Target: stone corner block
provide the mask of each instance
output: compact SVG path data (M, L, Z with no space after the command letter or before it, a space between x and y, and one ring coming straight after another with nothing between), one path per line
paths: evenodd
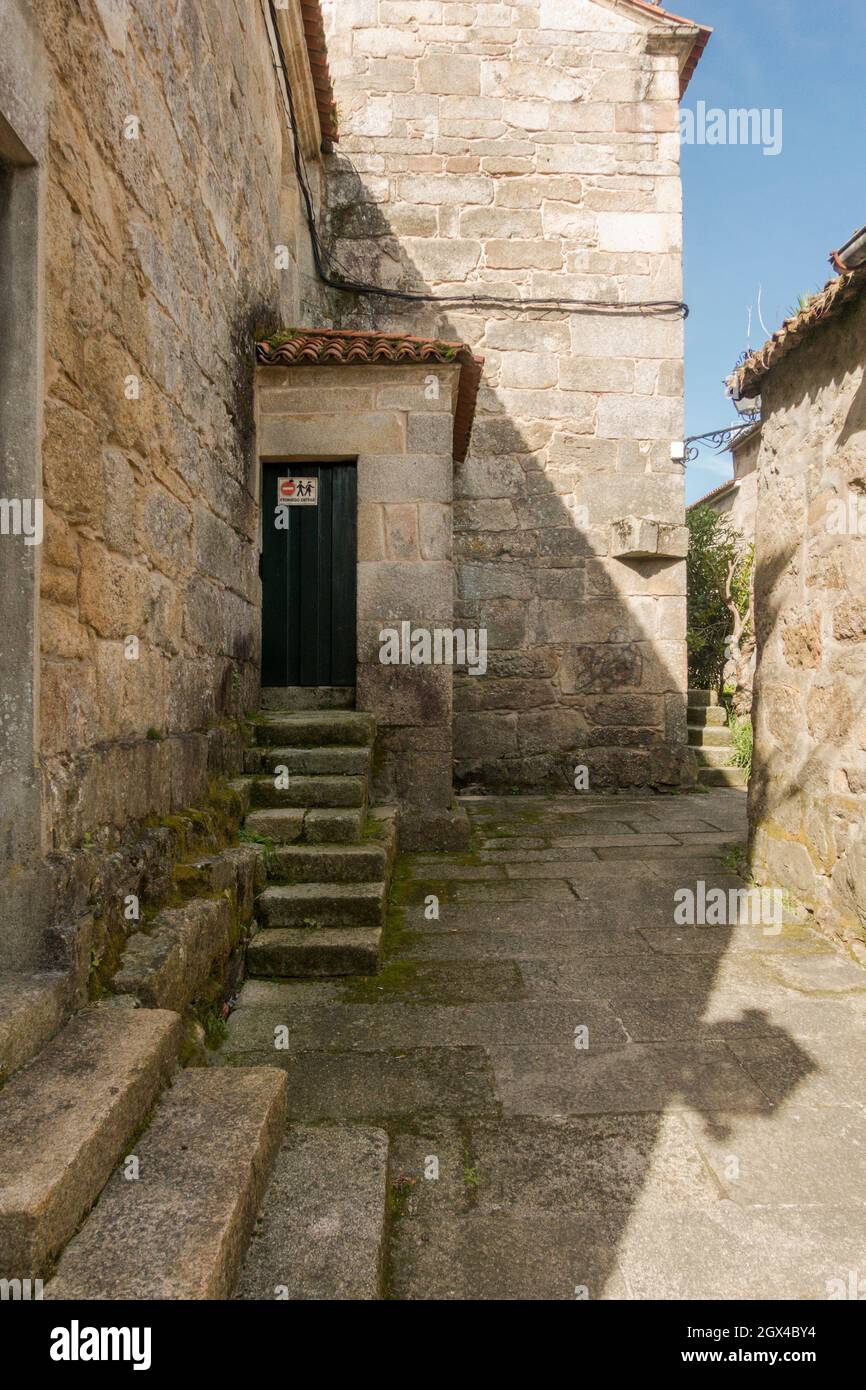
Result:
M638 517L630 516L612 523L611 556L620 559L661 558L684 559L688 551L689 532L686 526L678 526Z

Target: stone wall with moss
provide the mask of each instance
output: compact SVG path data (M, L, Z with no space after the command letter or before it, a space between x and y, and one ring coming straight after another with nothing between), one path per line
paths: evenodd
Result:
M816 914L819 923L866 959L866 535L866 298L861 297L774 367L762 386L764 419L759 460L756 553L757 672L755 685L753 770L749 798L752 868L759 882L784 888Z
M34 0L33 11L49 74L48 140L44 185L44 542L41 553L39 753L42 767L45 851L57 857L86 841L111 854L121 843L125 826L201 803L213 778L240 768L241 739L232 720L259 704L258 472L253 428L252 347L255 330L304 319L312 265L293 169L293 152L261 7L243 0ZM55 910L58 935L80 897L60 875Z
M42 549L40 750L44 767L47 847L58 850L86 831L157 810L168 812L197 799L208 780L206 743L183 737L257 705L259 620L257 468L253 434L251 345L256 324L288 322L302 315L308 253L270 48L258 4L144 0L132 5L111 0L36 0L34 9L52 74L46 190L45 319L46 386L44 444L45 541ZM279 245L286 246L285 269L276 266Z

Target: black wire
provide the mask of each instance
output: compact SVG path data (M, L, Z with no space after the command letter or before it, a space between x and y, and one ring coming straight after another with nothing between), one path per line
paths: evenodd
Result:
M592 312L635 312L652 317L675 313L686 319L690 313L686 302L671 300L645 301L597 301L577 299L543 298L512 299L493 295L434 295L422 292L391 289L349 279L334 279L328 268L317 225L312 195L306 176L292 91L272 0L268 0L272 27L277 46L288 103L294 150L294 162L296 175L303 197L315 268L320 280L329 288L343 292L408 302L434 304L466 304L485 307L586 310Z

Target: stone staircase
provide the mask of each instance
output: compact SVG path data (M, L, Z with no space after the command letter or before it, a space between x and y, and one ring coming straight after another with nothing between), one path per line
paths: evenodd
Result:
M275 1053L275 1065L223 1065L190 1046L190 1008L243 946L254 899L258 930L246 946L248 975L290 978L376 971L396 837L393 813L368 807L375 722L352 709L264 711L239 790L248 804L244 844L175 869L192 894L180 907L166 908L127 943L114 978L115 994L70 1016L68 980L59 975L0 978L0 1279L45 1281L44 1299L374 1299L382 1296L383 1251L387 1221L389 1141L384 1131L360 1125L305 1126L289 1124L287 1057ZM258 979L250 987L283 988Z
M268 885L257 900L258 931L247 950L247 974L257 977L317 977L372 973L378 966L389 879L395 851L394 816L386 807L370 811L369 800L375 730L373 717L350 709L267 711L257 719L257 744L247 752L247 768L251 809L246 818L245 832L264 841Z
M733 746L725 709L720 703L716 692L689 689L687 709L688 741L693 748L698 766L698 783L705 786L745 788L747 784L745 770L732 764Z

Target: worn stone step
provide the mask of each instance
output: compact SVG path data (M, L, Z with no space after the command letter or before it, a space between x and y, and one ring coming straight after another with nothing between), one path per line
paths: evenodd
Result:
M260 896L257 903L257 914L260 922L265 928L290 926L359 928L380 926L383 920L386 888L384 882L342 883L319 882L269 886Z
M356 711L305 711L262 714L255 721L257 743L288 746L359 745L372 744L375 733L375 722L372 715Z
M699 707L704 706L717 706L719 703L718 693L714 690L701 690L689 688L687 694L687 701L689 706Z
M54 1034L64 1021L68 991L68 979L61 974L48 973L44 974L13 974L0 976L0 1084L33 1056Z
M318 686L314 687L293 686L291 687L263 687L261 691L261 706L262 710L280 713L304 710L322 711L336 709L353 709L355 704L355 688L342 686Z
M195 899L179 908L166 909L157 915L148 931L139 931L129 938L113 981L114 987L119 993L134 995L145 1007L168 1008L180 1011L197 998L214 971L227 962L239 935L229 899L223 897Z
M349 776L289 776L285 779L286 785L278 787L273 777L265 776L251 779L251 796L253 805L257 807L292 807L327 808L362 807L366 804L367 782L365 777Z
M249 749L245 755L245 766L248 773L272 773L277 766L285 766L290 774L302 776L343 775L365 776L369 773L371 761L371 748L366 745L324 745L320 747L296 748L274 746Z
M688 725L688 743L694 747L724 747L729 748L733 745L730 730L727 726L704 725Z
M727 714L724 706L713 706L699 707L689 706L687 710L687 724L692 727L711 726L727 726Z
M361 843L340 845L295 845L276 848L268 858L268 877L272 882L313 883L384 882L388 868L388 857L385 848L379 844Z
M376 973L379 965L382 928L296 928L282 927L260 932L251 942L247 952L247 974L253 977L281 977L286 978L364 975Z
M367 1127L330 1125L316 1128L290 1127L280 1149L237 1287L236 1298L244 1300L312 1300L321 1301L374 1300L382 1297L382 1285L388 1179L389 1141L385 1131Z
M699 769L698 780L701 785L717 787L721 786L737 788L744 788L748 785L745 770L738 767L705 767Z
M309 810L304 817L303 840L309 843L349 843L358 840L361 835L365 817L365 807L343 809L339 808L322 808Z
M693 749L696 761L699 767L709 767L718 768L727 766L731 763L732 751L730 746L713 747L709 746L700 746Z
M182 1039L182 1023L177 1013L120 1006L99 1006L76 1015L28 1065L13 1076L0 1093L0 1277L40 1277L80 1223L145 1118L173 1068Z
M238 1068L188 1068L162 1100L149 1127L134 1147L140 1174L135 1181L115 1172L88 1221L63 1255L56 1276L44 1290L47 1300L186 1300L227 1299L231 1294L286 1125L286 1077L273 1067Z
M309 810L299 807L259 809L251 812L246 817L245 828L248 832L280 845L301 841L308 843L355 843L361 835L364 818L364 808L321 808Z
M244 828L249 834L259 836L263 839L272 841L276 844L287 844L300 839L303 833L305 808L297 808L281 807L275 808L257 809L249 812L245 818Z

